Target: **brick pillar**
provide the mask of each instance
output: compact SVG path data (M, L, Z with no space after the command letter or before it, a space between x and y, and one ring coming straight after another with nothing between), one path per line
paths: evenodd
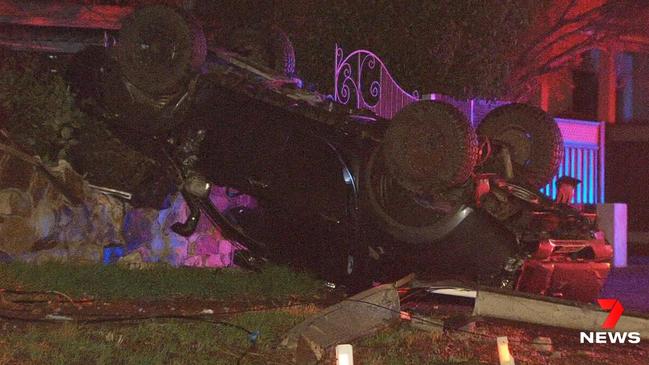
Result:
M613 266L618 267L627 267L627 240L628 228L627 223L628 219L627 208L627 204L621 203L597 204L597 227L605 233L605 238L613 247Z
M599 77L598 104L598 112L597 116L599 121L605 121L608 123L616 123L616 91L617 85L616 62L616 57L618 52L613 46L605 50L602 50L600 60L598 73Z

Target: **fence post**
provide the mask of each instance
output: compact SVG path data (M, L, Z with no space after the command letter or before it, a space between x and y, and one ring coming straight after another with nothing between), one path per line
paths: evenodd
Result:
M622 203L613 203L611 204L597 204L597 226L604 232L606 239L613 247L614 256L613 259L613 267L627 267L627 205Z

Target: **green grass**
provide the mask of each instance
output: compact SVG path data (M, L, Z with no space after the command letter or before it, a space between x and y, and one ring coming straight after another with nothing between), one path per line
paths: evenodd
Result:
M0 320L0 364L233 364L250 346L246 333L238 329L212 323L174 319L158 319L133 322L90 324L66 323L26 323ZM290 298L310 299L322 292L322 283L309 275L292 271L286 267L269 266L259 273L236 270L212 270L158 266L144 270L131 270L118 266L88 265L75 265L52 263L37 265L12 263L0 266L0 288L46 291L56 290L77 297L89 295L108 300L132 299L151 300L179 297L194 300L208 299L226 302L280 300ZM229 317L225 320L261 334L257 346L246 354L245 363L287 363L293 354L275 349L285 333L309 314L309 309L288 308L269 311L243 313Z
M317 308L312 306L304 308L289 308L258 312L241 313L225 318L226 321L260 333L258 344L252 350L246 333L238 329L217 324L176 319L153 319L137 321L94 324L64 323L29 323L0 321L0 364L235 364L242 354L246 352L244 364L289 364L294 354L277 346L288 330L302 321ZM308 275L294 272L285 267L269 266L259 274L237 270L210 270L159 266L145 270L130 270L119 266L52 264L35 265L13 263L0 266L0 288L22 288L26 290L54 290L64 292L74 297L89 295L104 299L160 299L175 297L229 301L250 300L262 301L301 297L306 299L321 292L322 283ZM434 364L472 364L461 362L444 362L428 353L424 357L403 352L414 350L408 344L408 337L421 335L405 328L392 331L382 332L359 344L359 358L368 364L417 364L421 360Z
M274 300L297 296L305 298L315 295L322 287L321 282L306 274L294 272L285 267L269 266L259 273L246 272L239 270L212 270L189 268L174 268L163 265L144 270L130 270L121 266L85 265L75 265L52 263L37 265L20 263L0 264L0 288L21 288L25 290L56 290L75 297L90 295L104 299L161 299L173 297L190 297L198 299L231 300L253 300L257 299Z
M363 359L364 363L375 364L408 365L426 364L431 365L480 365L480 361L472 360L469 356L463 357L451 357L445 360L439 356L446 344L441 338L449 335L435 334L413 329L407 326L399 327L385 330L359 341L356 346L356 356Z
M233 316L228 321L252 330L258 330L261 334L256 346L251 349L246 333L234 328L208 323L177 320L147 320L132 324L81 325L70 323L44 325L40 324L14 325L0 323L0 363L34 364L234 364L245 353L243 364L291 364L293 353L278 346L281 340L288 330L306 318L309 312L275 310L266 312L246 313ZM480 365L477 361L457 359L442 360L431 351L436 345L428 333L403 328L387 330L367 339L354 342L355 356L359 363L374 365L392 364L469 365ZM431 347L420 348L421 344L413 344L413 338L419 341L427 339Z
M247 352L244 363L283 364L289 363L292 355L288 352L276 349L284 333L293 326L304 319L305 315L277 311L260 313L246 313L235 316L229 321L254 330L259 330L261 335L256 346L249 351L250 345L246 333L233 328L202 322L190 322L179 320L149 320L130 325L78 325L69 323L45 325L41 324L30 324L23 327L0 323L0 364L12 363L21 364L181 364L235 364L238 358Z
M261 334L257 345L251 349L246 332L219 324L178 319L149 319L136 321L83 324L74 322L58 323L43 323L0 320L0 364L236 364L241 355L246 353L243 364L290 364L294 354L277 346L288 330L319 309L314 305L234 314L222 319ZM320 293L321 283L308 275L294 272L284 267L270 266L260 273L252 273L239 270L208 270L159 266L146 270L130 270L118 266L46 264L36 265L13 263L0 266L0 288L22 288L26 290L60 291L76 297L91 295L105 300L136 299L142 300L178 297L189 300L219 300L226 304L237 301L263 302L288 298L313 298ZM496 340L456 333L431 333L413 329L407 325L400 325L353 342L355 359L360 363L374 365L412 365L421 364L444 365L476 365L496 362ZM572 348L562 348L563 357L553 363L565 365L599 364L608 358L601 351L593 355L580 353ZM546 364L529 345L511 346L519 364ZM622 348L614 356L618 363L639 364L643 362L629 362Z

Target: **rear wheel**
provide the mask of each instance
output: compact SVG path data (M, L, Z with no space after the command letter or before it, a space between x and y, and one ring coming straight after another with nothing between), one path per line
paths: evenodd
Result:
M200 26L192 19L176 10L165 6L149 6L138 10L126 20L119 34L119 44L117 48L117 59L121 72L127 80L146 93L157 94L175 92L180 88L195 70L203 64L206 54L206 44L205 37Z
M450 104L432 101L421 101L407 106L399 112L391 122L384 139L382 149L385 160L385 166L392 177L408 190L425 195L444 190L465 183L472 174L478 158L478 144L475 132L463 114Z
M493 172L505 176L506 167L502 157L498 153L504 146L508 149L512 164L514 181L536 188L540 188L549 183L556 173L563 158L564 150L563 141L559 127L553 118L541 109L530 105L522 104L509 104L495 109L488 114L480 124L478 128L478 134L489 139L494 149L494 154L484 163L484 169L488 172Z
M452 231L466 216L471 210L464 204L469 196L469 187L460 186L439 191L433 195L422 195L404 188L388 173L381 148L373 152L366 166L365 182L365 193L371 214L381 228L393 236L397 240L410 243L431 243L439 240Z
M169 131L183 122L189 111L196 88L196 83L193 79L182 86L178 92L167 94L148 94L128 81L123 79L114 60L108 58L102 69L102 77L99 88L99 100L105 111L112 128L116 130L129 130L148 135L154 135Z

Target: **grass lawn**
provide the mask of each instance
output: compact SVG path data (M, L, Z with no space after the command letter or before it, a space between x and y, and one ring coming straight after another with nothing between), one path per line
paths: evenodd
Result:
M160 364L236 364L245 352L241 364L291 364L293 354L277 347L284 333L309 315L311 311L277 311L241 314L230 318L231 322L259 330L260 338L257 347L250 349L250 344L245 334L235 329L206 323L175 321L150 321L124 325L80 325L67 323L57 324L31 324L14 328L12 324L0 325L0 364ZM355 344L356 364L448 364L477 365L482 364L465 356L443 360L432 351L421 351L421 341L427 341L431 350L439 350L434 338L419 331L404 328L396 330L389 330Z
M225 300L246 300L263 298L269 300L275 300L298 296L308 299L319 292L323 284L309 275L294 272L285 267L269 266L259 273L248 272L235 269L225 269L219 270L188 268L173 268L162 264L146 270L132 270L116 265L69 265L54 263L35 265L20 263L0 264L0 288L20 288L26 290L56 290L75 297L89 295L103 299L141 299L150 300L174 297L190 297L198 299Z
M72 323L15 325L8 323L0 324L0 363L5 364L149 364L234 364L246 353L241 363L270 363L289 364L291 355L288 351L273 351L281 339L281 335L304 318L305 314L296 314L285 311L271 311L269 312L240 314L227 319L231 322L258 330L260 334L257 346L252 350L246 333L236 329L203 322L192 322L180 320L151 320L128 324L81 325Z
M234 314L223 320L260 333L255 349L251 349L248 334L240 329L203 321L176 319L155 319L87 324L73 322L41 323L0 320L0 364L162 364L234 364L245 353L242 363L289 363L292 353L275 350L283 334L318 309L313 305L264 311ZM12 263L0 265L0 288L30 291L55 291L67 294L73 298L93 297L95 302L137 301L145 309L147 301L156 302L173 299L174 305L205 300L208 304L236 302L264 303L273 302L279 305L296 301L311 301L323 294L323 283L306 274L294 272L284 267L270 266L258 273L235 270L212 270L158 266L145 270L131 270L119 266L46 264L34 265ZM124 313L113 313L109 311L108 315L118 316Z
M294 354L278 347L284 334L291 328L322 308L315 305L305 305L258 312L237 313L223 319L252 331L259 331L259 340L253 349L247 333L239 329L213 323L178 319L153 319L121 322L93 323L62 322L50 323L17 322L0 320L0 364L222 364L235 364L240 360L246 364L289 364ZM306 302L323 296L323 283L306 274L294 272L284 267L270 266L258 274L237 270L208 270L159 266L146 270L130 270L119 266L46 264L36 265L12 263L0 265L0 288L30 291L58 291L76 298L91 296L96 302L145 301L158 301L174 298L223 302L238 301L264 302L271 300L279 304L297 300ZM432 364L479 364L465 361L443 361L430 355L404 357L401 348L406 348L411 336L422 336L421 332L403 329L395 331L388 331L363 341L357 351L367 360L356 360L368 364L420 364L423 359Z
M259 273L231 270L180 269L158 266L145 270L130 270L118 266L45 264L38 266L14 263L0 266L0 364L238 364L292 364L293 353L278 346L290 328L322 309L322 300L327 297L321 282L306 274L295 272L283 267L270 266ZM457 332L431 333L410 328L405 322L371 336L353 342L356 364L411 364L464 365L497 364L497 357L494 336L503 334L529 342L544 330L534 328L534 335L515 325L496 326L486 324L478 329L482 337ZM561 357L553 360L543 357L528 344L511 344L517 364L542 365L600 365L612 363L606 348L576 348L562 344L563 338L558 338L556 347ZM8 320L2 316L44 318L48 313L80 318L87 314L122 317L136 314L137 319L92 323L77 321L44 322ZM73 298L78 306L85 302L78 299L92 297L85 305L96 312L85 312L59 296L39 294L30 298L40 300L15 300L21 296L1 289L19 289L27 291L55 291L65 293ZM191 320L174 318L148 318L157 311L196 314L202 308L213 308L215 313ZM631 358L646 359L646 353L638 349L629 349L635 353L627 358L624 349L616 348L615 363L639 365ZM248 310L218 312L227 306L239 309L242 302L249 303ZM253 348L247 331L260 334Z

